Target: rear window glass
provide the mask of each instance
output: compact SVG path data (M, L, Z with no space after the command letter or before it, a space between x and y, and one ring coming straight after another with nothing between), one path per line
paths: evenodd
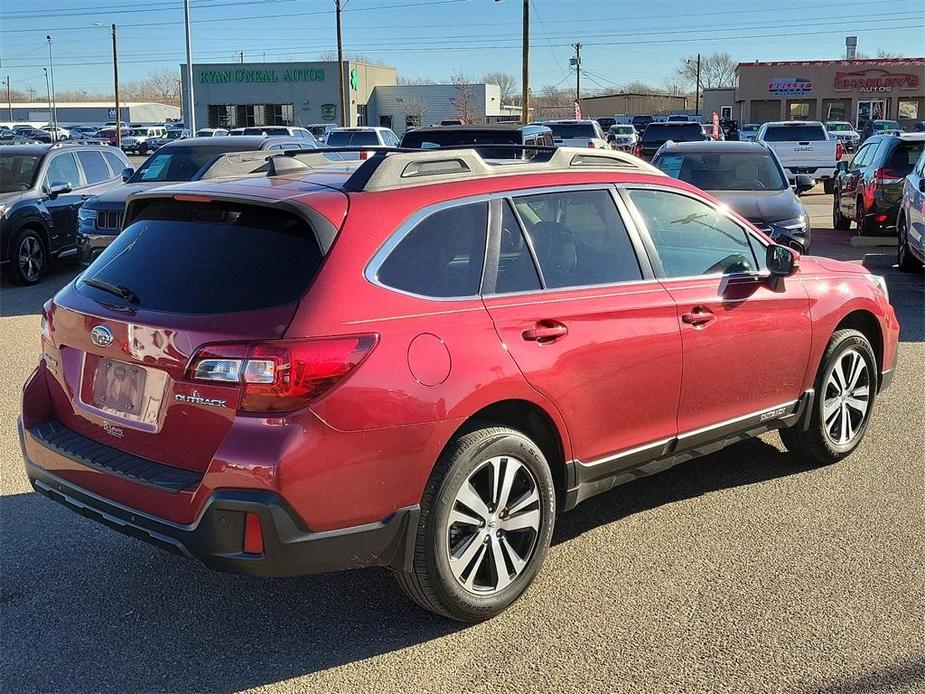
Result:
M763 136L763 140L767 142L812 141L820 141L827 140L826 131L821 125L800 125L798 126L776 126L767 128Z
M551 129L555 138L559 139L586 138L591 139L599 137L592 123L562 123L548 122L550 123L543 123Z
M646 129L642 138L644 142L655 141L666 141L671 140L676 142L687 141L699 141L705 139L701 125L696 123L687 123L679 122L665 125L649 125Z
M521 131L501 131L412 131L405 134L401 142L401 147L421 149L429 149L450 146L496 144L521 144ZM521 155L518 150L488 147L476 147L482 157L493 158L517 158Z
M375 132L369 131L350 132L340 131L329 133L327 140L327 145L331 147L364 146L378 146L380 144Z
M146 160L132 177L130 182L163 181L191 181L205 164L224 152L214 147L178 147L164 150L156 153Z
M435 212L416 225L398 244L381 265L376 275L379 282L395 289L423 296L444 298L473 296L479 293L486 244L488 203L477 203L453 207Z
M282 127L275 127L269 126L267 127L248 127L243 130L243 135L255 135L259 136L264 134L268 136L286 136L290 135L288 128Z
M704 190L782 190L786 188L786 182L782 173L769 153L745 152L732 152L715 150L707 152L667 153L657 157L653 163L658 168L673 177L687 182Z
M80 292L102 301L157 311L186 314L215 314L257 310L284 305L299 299L317 273L323 258L312 230L306 222L290 214L265 207L219 203L186 203L169 200L150 203L99 257L81 278L97 280L130 290L136 297L125 299L80 281L77 286Z
M893 150L885 164L885 168L894 170L901 175L905 176L912 172L915 165L925 148L925 141L902 141Z

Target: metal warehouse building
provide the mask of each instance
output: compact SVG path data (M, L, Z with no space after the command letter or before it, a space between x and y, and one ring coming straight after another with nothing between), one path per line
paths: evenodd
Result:
M340 124L338 84L338 63L334 61L317 62L193 64L194 99L196 126L229 128L265 125L304 125L320 123ZM349 98L348 124L389 127L400 136L409 126L432 124L444 119L457 117L461 99L473 121L480 122L519 117L520 110L513 107L502 107L499 86L490 84L468 84L463 100L454 84L398 85L396 68L348 60L344 62L344 77ZM186 84L186 68L181 66L184 89Z
M116 122L115 102L84 102L66 103L60 102L55 105L58 123L63 127L71 125L102 125L108 122ZM179 119L180 115L180 107L152 102L129 102L120 104L120 120L126 123L153 124ZM35 125L43 125L52 123L52 115L47 101L39 102L11 103L13 123L31 123ZM0 111L3 117L9 117L9 107L5 103Z
M705 89L703 96L703 113L715 111L723 116L730 116L742 123L760 123L779 120L848 120L861 129L871 119L883 118L897 120L908 130L916 122L925 120L925 58L903 58L899 59L867 59L820 61L789 61L740 63L736 69L737 87L727 89Z

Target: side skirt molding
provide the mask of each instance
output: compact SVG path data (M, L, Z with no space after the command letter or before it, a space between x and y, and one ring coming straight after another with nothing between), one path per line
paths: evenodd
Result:
M673 438L661 440L586 463L579 460L573 460L566 463L568 488L565 495L563 510L574 508L580 502L618 486L665 470L694 458L713 453L727 446L759 435L768 431L795 426L807 427L812 411L815 392L811 389L804 392L798 400L785 403L701 429L683 433Z

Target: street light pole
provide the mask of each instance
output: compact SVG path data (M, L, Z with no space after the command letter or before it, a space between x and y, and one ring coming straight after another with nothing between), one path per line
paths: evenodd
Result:
M47 99L49 111L50 116L52 108L51 94L51 90L49 84L49 80L48 69L43 67L43 71L45 76L46 86Z
M529 6L530 0L524 0L523 3L522 34L522 123L527 125L530 121L529 64L529 27L530 23L529 16Z
M121 149L121 128L120 105L119 87L118 64L117 33L117 28L114 22L111 27L112 38L113 60L114 90L116 133L116 143L118 148Z
M189 122L185 124L190 132L191 136L195 136L196 130L195 124L194 101L193 72L192 63L191 37L190 16L190 5L189 0L184 0L185 33L186 37L187 89L187 113Z
M57 119L55 93L53 60L52 43L52 36L47 34L46 38L48 43L49 53L49 67L51 75L50 90L50 107L53 125L54 130L52 140L56 142L59 138Z
M13 122L13 112L11 96L11 86L10 77L11 76L7 75L6 80L8 103L9 116L11 127Z
M350 125L346 111L347 105L347 96L345 92L345 79L343 57L342 32L342 11L341 0L335 0L336 20L337 48L339 84L340 120L341 127L346 127Z

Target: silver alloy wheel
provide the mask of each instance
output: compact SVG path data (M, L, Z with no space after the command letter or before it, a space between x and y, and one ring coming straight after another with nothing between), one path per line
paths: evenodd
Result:
M840 355L831 372L824 388L823 417L825 435L833 443L839 446L845 446L853 441L862 427L869 411L871 382L867 363L861 353L853 349L849 349Z
M518 577L533 556L542 523L541 501L536 478L526 465L511 456L496 456L482 463L466 478L455 496L446 527L447 553L451 571L458 584L475 595L490 595L502 590Z
M40 241L35 236L27 235L22 240L19 247L18 258L19 268L26 280L32 282L37 280L41 276L45 263L44 250Z

